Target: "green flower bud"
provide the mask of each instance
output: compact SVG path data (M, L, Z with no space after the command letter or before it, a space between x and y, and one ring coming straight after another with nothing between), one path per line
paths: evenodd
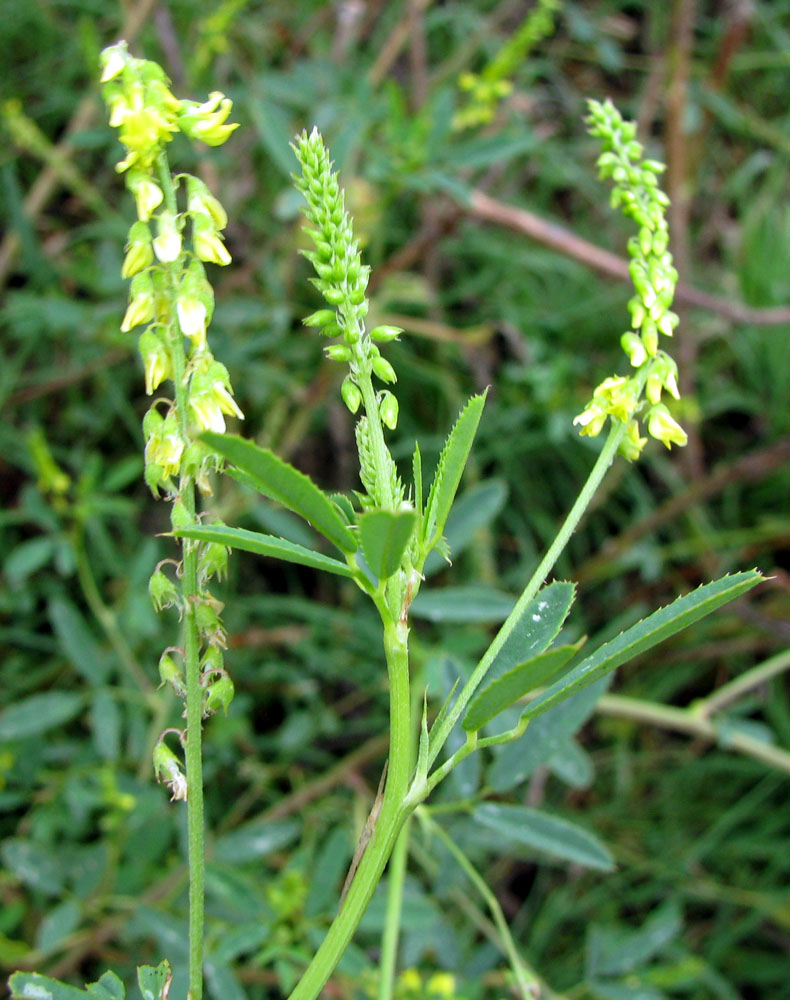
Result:
M171 526L174 531L194 526L195 521L194 516L190 514L186 506L181 499L176 499L173 503L171 509Z
M354 414L358 411L362 402L362 396L358 387L350 376L346 376L341 385L341 395L345 404L351 413Z
M633 419L629 424L619 449L621 454L625 457L627 461L632 462L638 459L647 441L647 437L640 437L638 422Z
M302 321L305 326L312 327L325 327L330 324L336 322L336 314L334 310L322 309L311 314Z
M382 421L390 430L395 430L397 426L399 408L397 399L390 391L385 391L380 394L379 401L379 414Z
M350 348L344 344L334 344L324 348L324 353L328 359L339 362L349 362L352 356Z
M138 221L131 226L126 247L126 251L121 273L122 278L129 278L148 267L154 259L151 234L148 225L142 221Z
M625 352L628 356L632 366L638 368L647 360L647 353L640 337L632 331L626 331L621 338L621 344Z
M345 302L347 293L338 288L327 287L323 292L324 298L332 305L338 306Z
M135 199L137 209L138 219L145 222L150 219L153 212L163 202L164 196L161 188L158 184L149 174L139 170L131 171L126 176L126 185L132 193Z
M372 369L379 379L387 383L395 383L398 379L392 366L387 360L380 356L372 358Z
M376 327L370 331L370 336L372 340L382 343L384 343L399 339L400 334L405 331L401 328L396 326L384 325Z

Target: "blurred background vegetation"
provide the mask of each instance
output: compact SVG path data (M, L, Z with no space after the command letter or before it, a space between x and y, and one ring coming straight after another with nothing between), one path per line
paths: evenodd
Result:
M618 867L608 875L451 827L497 892L523 953L557 991L574 1000L738 999L786 997L790 957L789 662L790 444L790 5L785 0L544 2L513 0L348 0L335 2L3 0L0 182L6 223L1 249L0 566L0 963L84 982L111 966L132 982L134 965L168 956L180 975L185 953L184 814L151 779L150 745L165 725L179 725L174 700L156 686L158 653L177 638L176 618L154 616L145 589L154 564L169 554L167 509L143 488L140 419L147 406L135 338L118 332L127 292L118 272L133 207L113 169L120 148L105 121L96 83L98 50L123 36L136 54L161 61L181 97L226 90L242 127L227 145L198 159L174 143L173 158L208 181L228 210L232 266L215 272L214 353L228 368L246 418L242 430L337 491L356 487L352 426L318 337L299 322L320 304L307 278L289 138L316 123L330 146L373 271L371 318L408 329L388 353L399 374L400 418L393 454L407 460L417 435L430 461L466 395L492 386L454 534L454 565L438 565L414 628L417 667L438 697L446 662L471 663L533 568L591 466L598 443L577 437L571 422L597 382L624 365L618 341L627 321L624 245L631 229L609 208L583 121L586 97L609 98L638 123L650 154L665 161L682 322L672 350L681 365L680 419L692 437L686 451L667 453L653 440L637 467L619 462L557 570L580 585L567 635L603 638L679 593L725 571L757 565L772 577L751 595L621 672L594 714L590 705L515 766L472 767L457 777L456 796L487 788L585 825L609 845ZM208 986L215 1000L282 996L326 928L386 755L386 689L375 618L348 583L238 553L224 591L236 698L228 716L210 719L206 752L207 805L213 844L209 873ZM447 855L415 833L405 905L401 997L422 997L448 985L430 974L451 971L459 998L508 996L509 976L486 914ZM222 518L317 545L298 523L221 481L213 505ZM377 896L330 995L370 996L383 906ZM768 660L770 669L709 722L686 711L659 718L656 703L682 710ZM490 611L470 622L465 600Z

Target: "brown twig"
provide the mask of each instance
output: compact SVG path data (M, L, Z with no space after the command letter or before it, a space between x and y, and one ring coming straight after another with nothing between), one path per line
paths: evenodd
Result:
M624 281L631 281L626 260L579 237L564 227L541 218L528 210L498 201L478 189L473 189L464 207L475 218L501 225L527 236L539 243L576 260L602 275ZM790 324L790 307L756 308L724 300L684 283L679 283L676 290L676 301L708 310L732 322L765 326Z

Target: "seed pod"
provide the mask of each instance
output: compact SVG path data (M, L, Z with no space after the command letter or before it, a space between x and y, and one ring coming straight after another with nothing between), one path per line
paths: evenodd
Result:
M358 387L351 377L347 376L344 380L341 386L341 395L345 404L351 413L354 414L358 411L362 401L361 393Z

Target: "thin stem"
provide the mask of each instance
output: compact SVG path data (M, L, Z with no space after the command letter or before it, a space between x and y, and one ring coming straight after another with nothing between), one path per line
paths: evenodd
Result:
M483 898L488 907L499 935L499 946L508 959L519 987L523 1000L533 1000L541 995L541 983L537 976L526 964L519 954L500 905L494 894L464 853L440 825L433 820L427 810L421 807L417 810L418 818L443 844Z
M407 818L401 829L390 862L388 874L388 890L385 926L382 938L381 954L379 964L379 975L378 1000L392 1000L400 932L404 884L408 854L410 822Z
M302 977L290 995L290 1000L316 1000L352 938L393 850L400 830L409 813L404 803L411 775L412 737L410 713L409 672L407 639L408 629L402 624L391 623L385 627L384 642L390 682L390 743L388 776L379 817L372 835L339 913Z
M565 547L613 461L627 428L627 423L617 421L612 424L609 434L588 478L562 526L513 609L447 714L432 743L432 748L429 755L429 766L433 763L474 693L523 614L526 608L540 589Z
M205 891L205 834L202 759L203 690L200 678L200 640L196 617L196 603L199 599L197 545L186 540L182 545L183 562L182 591L184 602L184 660L186 683L186 744L185 753L187 788L187 855L189 874L189 1000L202 1000L203 986L203 954ZM172 319L168 332L168 341L171 352L177 413L180 429L185 445L189 443L188 426L188 400L184 338L176 320ZM175 215L177 211L176 195L166 155L163 151L158 158L158 171L166 208ZM196 523L196 498L193 478L184 476L180 484L180 498L191 520ZM183 261L183 255L176 261L167 265L172 302L175 306L176 283Z
M650 702L631 697L615 695L603 695L596 704L596 711L602 714L644 723L708 740L727 750L743 754L786 774L790 774L790 752L774 745L755 738L735 728L727 729L725 725L719 725L700 715L696 706L684 709Z
M763 663L745 672L721 687L708 697L694 705L695 712L704 717L709 717L736 700L742 695L778 675L790 669L790 651L784 651L767 660Z

